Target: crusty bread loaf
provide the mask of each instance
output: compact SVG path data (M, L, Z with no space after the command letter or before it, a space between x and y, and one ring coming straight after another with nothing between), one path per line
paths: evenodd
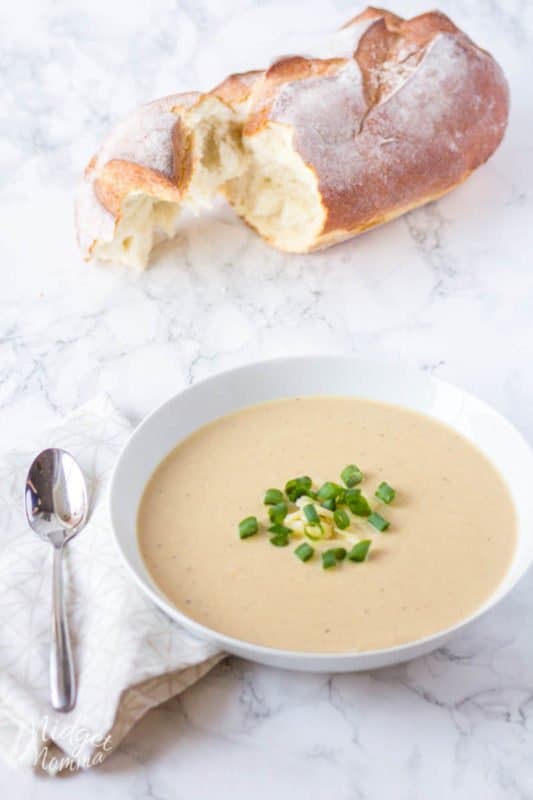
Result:
M407 21L387 11L369 8L308 54L277 59L267 70L231 76L209 93L173 96L142 107L116 129L87 169L77 206L78 236L85 255L145 265L157 229L171 236L176 215L183 205L196 210L211 203L217 192L222 192L241 217L272 245L289 252L306 252L335 243L395 217L454 188L493 153L503 137L508 115L508 89L503 73L491 55L478 47L443 14L434 11Z

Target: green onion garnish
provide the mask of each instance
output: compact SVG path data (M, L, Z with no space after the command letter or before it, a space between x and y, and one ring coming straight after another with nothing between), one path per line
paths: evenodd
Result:
M286 547L292 540L293 531L284 523L291 504L301 498L299 511L303 520L303 529L305 537L313 542L323 539L330 530L331 522L324 523L325 512L320 509L327 509L333 520L337 534L330 543L352 537L346 532L354 521L349 512L359 517L365 517L376 530L384 533L390 526L389 521L372 509L367 498L362 493L358 485L364 478L362 471L354 464L350 464L341 471L343 486L333 481L326 481L317 490L313 489L312 479L305 475L290 479L285 486L285 493L279 488L270 488L265 491L263 503L268 509L270 541L273 546ZM323 569L334 568L337 563L347 559L353 562L362 562L366 560L371 546L371 538L357 542L348 550L344 547L331 548L320 553ZM258 533L261 527L256 516L248 516L240 522L238 527L240 539L245 539ZM388 505L396 498L396 490L383 480L378 486L374 494L379 501ZM315 547L304 539L294 550L295 555L304 563L315 555ZM300 532L302 522L298 522Z
M357 488L353 488L344 490L344 503L348 505L352 502L359 496L361 495L361 489Z
M272 523L279 523L283 522L288 511L288 508L286 503L282 501L270 507L268 513L270 519Z
M289 536L291 534L291 530L287 527L279 523L275 523L268 528L269 532L285 536Z
M347 505L352 513L358 516L367 517L371 514L371 509L368 502L358 489L351 489L346 492L345 499Z
M320 521L319 516L314 505L312 504L308 504L303 507L303 511L308 522L315 524L319 524Z
M273 535L270 539L271 544L278 547L286 547L289 543L289 535L278 533Z
M304 542L298 546L294 551L296 555L302 562L306 562L313 556L314 552L314 547L313 549L308 543Z
M356 465L352 464L347 466L342 470L341 474L341 478L348 488L352 488L358 484L362 481L363 475L360 469Z
M337 509L334 513L334 522L337 528L343 530L349 527L350 521L349 517L347 513L344 509Z
M340 493L337 495L336 500L337 505L345 504L346 500L346 489L342 489Z
M317 541L323 538L324 534L324 529L320 523L317 525L304 525L304 533L307 537L313 541Z
M323 500L335 499L343 490L343 487L339 486L339 485L332 482L326 482L318 489L317 494L318 499Z
M348 559L353 562L361 562L365 561L369 550L371 545L371 540L362 540L354 545L348 554Z
M322 553L322 565L324 569L328 569L336 566L337 562L336 554L335 550L327 550Z
M259 529L257 518L253 515L242 520L239 524L239 537L242 539L248 538L257 533Z
M394 500L396 493L394 489L386 482L382 482L378 487L375 493L376 497L381 500L385 503L388 504Z
M282 492L278 489L274 488L271 488L266 491L265 496L263 501L264 505L268 505L273 506L283 502L284 496Z
M285 493L291 502L295 502L300 497L307 494L311 490L312 482L311 478L308 476L302 476L288 481L285 486Z
M377 512L372 512L368 517L368 522L374 527L381 532L383 532L389 528L390 523L386 520Z

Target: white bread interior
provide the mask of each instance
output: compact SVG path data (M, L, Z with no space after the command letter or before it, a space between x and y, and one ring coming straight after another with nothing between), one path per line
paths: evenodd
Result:
M122 202L120 216L114 228L113 237L110 241L98 240L93 251L94 257L100 260L120 263L139 268L146 268L151 251L156 243L166 237L174 236L176 219L180 211L180 204L161 200L144 192L136 191L128 194Z
M110 240L97 240L92 255L96 258L142 268L147 266L152 248L163 238L174 236L176 221L182 207L187 207L197 214L202 208L211 208L217 193L224 193L237 212L268 241L284 250L303 253L319 233L324 221L324 211L319 199L316 178L293 148L291 130L284 124L269 122L259 133L243 137L243 127L246 111L243 103L232 107L213 96L209 96L184 114L189 133L193 157L191 177L181 203L165 201L141 191L130 192L124 198Z
M193 154L193 165L191 179L183 200L184 204L195 212L203 208L211 207L215 196L226 182L237 177L245 171L247 156L242 142L243 112L242 105L234 109L214 96L209 96L187 113L187 124L191 134Z
M325 212L320 202L315 173L307 166L295 150L292 142L293 132L288 126L270 121L262 130L250 136L245 136L246 167L242 174L230 181L222 188L235 209L263 238L280 249L291 252L305 252L323 227Z

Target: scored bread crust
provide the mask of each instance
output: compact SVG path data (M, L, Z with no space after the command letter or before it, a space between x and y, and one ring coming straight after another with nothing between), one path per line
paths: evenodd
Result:
M209 136L204 133L217 117L232 120L240 141L229 143L241 160L243 174L222 172L215 190L223 193L239 215L272 245L289 252L306 252L344 240L451 191L490 156L502 140L507 121L509 102L508 89L502 71L490 54L478 47L441 12L429 12L407 21L388 11L370 7L352 19L315 52L281 58L265 70L232 75L209 92L174 95L144 106L116 128L87 168L77 203L78 236L84 256L99 255L99 245L116 237L127 199L140 193L163 203L196 207L190 196L198 194L195 182L204 166L202 151ZM271 218L265 223L265 212L257 210L267 196L275 199ZM272 136L267 164L258 162L261 142ZM296 199L289 198L285 174L295 175ZM295 225L295 235L286 231Z

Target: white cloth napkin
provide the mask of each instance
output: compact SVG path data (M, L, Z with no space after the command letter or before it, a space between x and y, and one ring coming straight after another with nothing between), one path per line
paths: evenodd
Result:
M107 486L113 464L132 427L114 408L107 397L101 397L79 409L60 425L39 433L29 444L4 456L0 462L0 707L0 752L13 764L31 765L50 773L93 766L99 763L114 749L139 718L151 708L182 691L210 670L224 656L214 645L196 639L158 610L126 576L113 543L106 502ZM52 445L67 448L80 463L88 483L92 513L86 529L68 544L65 554L65 592L78 684L78 695L76 708L68 714L55 713L49 705L48 668L51 615L51 582L52 548L29 529L25 518L23 492L28 466L39 451Z

